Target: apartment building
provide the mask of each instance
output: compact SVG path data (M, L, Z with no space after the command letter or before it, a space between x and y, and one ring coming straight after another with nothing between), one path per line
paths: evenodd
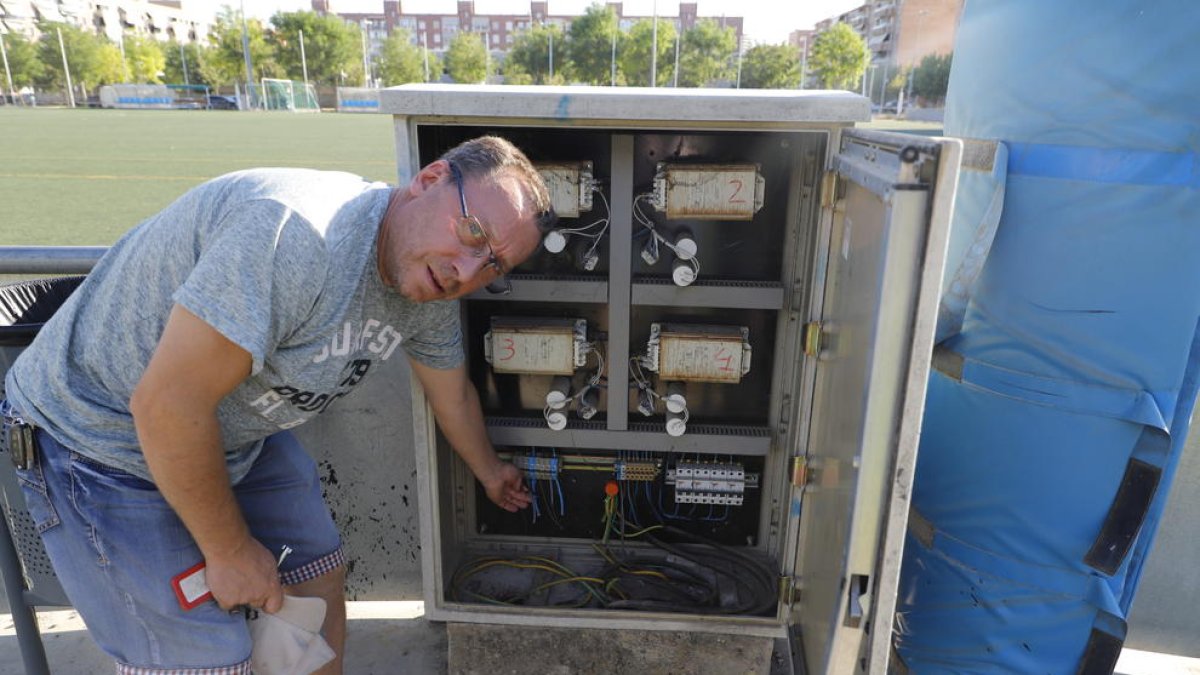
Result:
M172 40L189 43L205 40L211 27L212 17L201 17L188 12L180 0L0 0L0 33L21 34L31 39L38 37L38 23L42 21L61 22L92 30L118 43L125 35L140 35L164 41Z
M383 0L383 13L354 13L337 11L336 0L312 0L312 9L319 14L333 14L363 27L368 36L370 53L375 54L384 40L398 28L407 31L413 44L426 47L433 52L443 52L459 32L472 32L482 35L490 52L501 57L512 47L518 34L537 24L556 25L567 32L577 15L551 14L548 1L542 0L530 1L529 12L520 14L476 14L473 0L458 0L456 14L416 14L404 12L400 0ZM679 31L687 31L702 19L712 19L720 26L733 28L740 45L743 38L743 16L701 16L696 2L679 3L679 17L659 16L660 19L671 21ZM621 31L628 30L635 22L652 16L625 15L622 2L608 2L607 6L615 11Z
M871 52L873 63L905 67L915 65L926 55L952 52L957 23L963 7L963 0L869 0L865 4L819 22L814 29L817 35L838 23L846 23L865 39Z

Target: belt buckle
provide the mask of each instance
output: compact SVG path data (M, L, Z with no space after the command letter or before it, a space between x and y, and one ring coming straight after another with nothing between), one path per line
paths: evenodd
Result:
M36 438L34 433L35 429L32 425L22 422L11 421L7 425L7 435L8 447L11 461L16 468L22 470L29 470L36 464L37 454Z

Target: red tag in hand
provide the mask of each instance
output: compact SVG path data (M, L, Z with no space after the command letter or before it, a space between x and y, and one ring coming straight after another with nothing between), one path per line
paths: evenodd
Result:
M201 562L182 573L172 578L171 583L177 599L182 609L190 610L213 598L212 594L207 585L205 574L205 563Z

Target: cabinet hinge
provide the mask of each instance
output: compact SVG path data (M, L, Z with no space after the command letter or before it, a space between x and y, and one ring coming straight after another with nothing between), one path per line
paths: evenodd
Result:
M828 208L834 204L836 194L837 178L837 174L831 171L823 175L821 186L821 207Z
M818 321L806 323L804 330L803 347L805 355L812 357L816 357L820 352L821 344L821 334L822 324Z
M805 487L808 483L809 476L808 465L806 458L802 456L792 457L791 483L794 487L801 488Z
M785 604L792 605L799 601L800 589L796 578L791 576L780 577L780 597Z

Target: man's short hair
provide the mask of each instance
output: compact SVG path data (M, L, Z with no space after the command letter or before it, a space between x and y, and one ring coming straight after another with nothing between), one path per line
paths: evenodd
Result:
M552 229L557 219L552 207L548 190L539 173L521 150L505 139L495 136L482 136L462 143L443 154L441 158L457 166L464 176L470 178L485 179L501 171L512 171L523 185L537 212L536 223L540 231L544 233Z

